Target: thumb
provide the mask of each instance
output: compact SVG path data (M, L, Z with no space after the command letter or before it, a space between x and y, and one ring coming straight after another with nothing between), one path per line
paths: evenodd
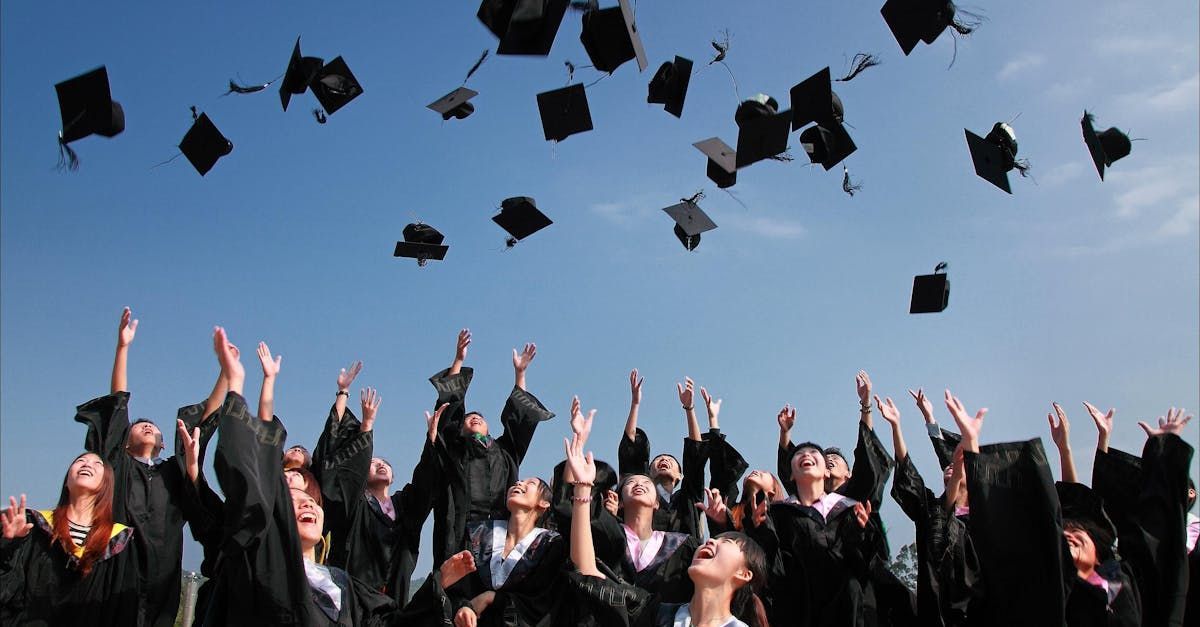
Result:
M1147 423L1143 421L1139 421L1138 424L1141 427L1148 437L1153 435L1151 427Z

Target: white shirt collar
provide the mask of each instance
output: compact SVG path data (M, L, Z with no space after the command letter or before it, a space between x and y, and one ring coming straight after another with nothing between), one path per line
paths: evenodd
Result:
M507 534L507 521L501 520L495 520L492 526L492 553L490 559L490 566L492 581L492 589L497 590L503 586L517 564L531 545L546 529L536 527L525 536L520 539L505 558L504 552Z

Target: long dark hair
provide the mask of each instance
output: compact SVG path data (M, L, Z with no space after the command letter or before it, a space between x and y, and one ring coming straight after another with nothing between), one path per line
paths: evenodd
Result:
M113 525L112 514L112 506L114 487L113 469L101 459L104 470L99 491L94 497L91 528L84 542L82 555L78 560L77 568L82 576L87 576L104 553L110 540ZM67 485L73 464L88 453L82 453L75 458L64 477L58 503L53 512L51 544L57 544L68 556L74 555L76 547L70 533L69 521L67 513L70 502L70 495Z
M748 585L743 585L735 591L731 603L731 610L737 618L751 627L770 627L764 606L759 595L767 583L768 573L766 554L759 544L742 532L731 531L719 534L716 539L729 539L739 545L743 552L747 568L752 572L752 577Z
M746 487L750 477L743 481L743 486L739 501L728 508L728 516L733 529L739 531L745 528L745 521L747 516L751 515L757 505L756 495L752 496L750 490ZM773 483L774 497L783 498L786 493L785 488L780 479L772 473L767 473L771 478ZM765 492L757 493L764 498L770 499L772 495Z

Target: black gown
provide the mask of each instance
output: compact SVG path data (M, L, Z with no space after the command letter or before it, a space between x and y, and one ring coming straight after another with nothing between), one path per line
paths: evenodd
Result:
M1101 497L1117 528L1120 552L1124 560L1132 565L1142 594L1143 625L1182 625L1189 584L1188 559L1186 545L1186 507L1187 473L1191 463L1192 447L1173 433L1147 438L1141 459L1113 448L1107 452L1097 451L1093 471L1093 488Z
M700 542L699 537L680 532L663 531L663 541L652 559L642 570L638 570L630 557L623 523L607 511L602 511L592 525L594 547L599 569L608 577L616 579L657 595L663 602L674 603L689 601L693 592L693 584L687 572Z
M94 563L92 571L84 578L76 570L77 556L64 553L60 545L52 542L52 511L27 510L27 518L34 526L25 537L11 540L0 538L0 624L44 626L73 625L91 625L101 627L138 626L144 624L139 612L139 575L131 545L135 530L115 522L103 559Z
M567 544L562 535L545 529L525 547L522 554L509 564L510 573L498 587L493 580L493 567L504 567L492 564L493 556L500 559L494 550L493 540L504 541L505 528L493 526L493 521L478 521L468 526L466 547L474 556L476 570L446 590L455 612L460 608L469 605L471 599L486 591L495 591L495 599L479 617L479 626L528 627L552 624L551 617L560 601L563 569L568 560Z
M218 441L214 466L225 501L225 519L220 552L214 573L212 597L203 617L197 617L198 625L269 625L338 626L399 624L397 606L391 599L336 568L329 569L343 596L342 608L336 619L328 616L306 576L292 500L280 462L287 433L279 419L264 422L251 414L240 394L230 392L221 408Z
M915 526L915 540L918 554L917 577L917 610L921 625L942 626L967 626L973 591L978 584L980 576L979 566L967 529L967 519L945 509L944 498L935 496L927 486L908 456L897 462L895 477L891 492L892 497Z
M147 626L169 627L174 624L180 599L183 546L183 528L186 522L203 517L197 489L186 477L184 457L174 456L151 466L135 459L125 450L130 428L128 410L129 393L119 392L92 400L78 407L75 420L86 425L85 449L99 453L114 473L113 519L136 527L132 548L142 578L140 602Z
M566 576L565 606L570 606L573 611L568 621L556 622L555 625L581 625L607 627L673 627L675 614L683 604L664 602L659 596L627 583L583 575L573 571ZM772 622L773 626L784 627L792 623L778 623Z
M664 498L655 485L660 507L655 511L652 523L653 530L685 533L696 537L700 535L699 510L695 507L695 503L704 501L704 469L707 458L709 442L702 439L698 441L685 437L681 465L682 478L677 489L670 496L669 500ZM623 433L618 446L618 469L621 477L631 474L642 474L650 477L650 443L644 431L637 427L633 441Z
M339 438L328 429L322 439L338 440L336 447L330 447L321 458L321 480L326 516L326 529L331 533L332 545L328 560L329 565L341 568L369 586L390 596L401 606L407 601L411 578L419 552L420 534L431 507L431 490L436 473L434 449L426 440L411 482L389 497L396 519L388 518L374 497L366 492L370 461L374 454L373 431L361 433L361 425L351 414L342 419L341 430L358 429L352 436Z
M1097 559L1101 562L1095 569L1098 579L1088 581L1079 577L1070 554L1069 546L1064 548L1064 577L1067 583L1066 626L1071 627L1103 626L1108 627L1137 627L1142 624L1141 594L1131 565L1120 557L1111 545L1117 534L1099 495L1083 484L1059 481L1055 485L1065 525L1068 520L1085 525L1096 546Z
M433 493L434 528L433 533L433 557L435 566L463 548L468 523L507 517L505 491L518 480L518 470L539 424L555 416L535 396L514 386L499 418L505 432L497 438L464 437L462 430L465 413L465 396L473 376L472 368L464 367L458 375L451 375L445 369L429 379L439 394L434 408L449 403L440 420L438 442L436 446L441 474Z

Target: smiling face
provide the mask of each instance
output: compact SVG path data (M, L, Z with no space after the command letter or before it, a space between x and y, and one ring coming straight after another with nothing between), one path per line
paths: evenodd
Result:
M290 492L293 501L294 513L302 549L307 551L315 547L322 537L324 518L323 508L305 490L292 488Z
M376 487L380 485L389 486L393 483L393 471L390 464L382 458L375 457L371 459L368 480L368 484Z
M477 413L469 413L464 417L463 428L463 434L468 436L473 435L488 435L488 424L482 415Z
M1098 563L1096 547L1089 533L1079 526L1067 524L1064 528L1064 536L1077 570L1082 574L1092 572Z
M104 463L98 455L91 453L85 453L74 460L69 469L66 482L68 492L72 495L94 495L100 492L107 469Z
M283 458L283 464L284 468L294 468L301 467L306 468L309 466L311 459L310 455L306 448L302 446L293 446L285 451Z
M622 507L627 510L631 507L646 507L654 509L658 509L658 496L652 479L645 475L634 474L625 478L620 490L620 499Z
M795 451L791 461L791 468L794 480L806 479L823 481L830 476L825 457L820 449L812 446L802 446Z
M733 581L735 589L753 580L753 574L748 565L746 555L740 543L723 535L709 539L696 550L687 574L697 586L712 587L720 586Z
M549 491L538 477L532 477L517 481L506 493L508 510L512 512L521 511L544 511L549 508Z
M767 495L773 500L783 499L784 490L782 486L778 481L773 474L765 470L755 469L749 473L743 483L743 491L746 495L752 492L759 492Z
M670 455L664 454L655 457L651 462L650 467L651 477L657 482L678 481L682 478L681 469L677 460Z
M163 440L161 432L157 426L151 422L143 420L135 422L130 428L127 445L129 449L140 452L146 450L152 451L152 455L163 447Z
M839 454L831 453L825 457L826 467L835 483L840 484L845 482L850 476L850 469L844 457Z
M303 474L294 469L284 470L284 476L289 488L293 490L300 490L302 491L307 489L307 481Z

